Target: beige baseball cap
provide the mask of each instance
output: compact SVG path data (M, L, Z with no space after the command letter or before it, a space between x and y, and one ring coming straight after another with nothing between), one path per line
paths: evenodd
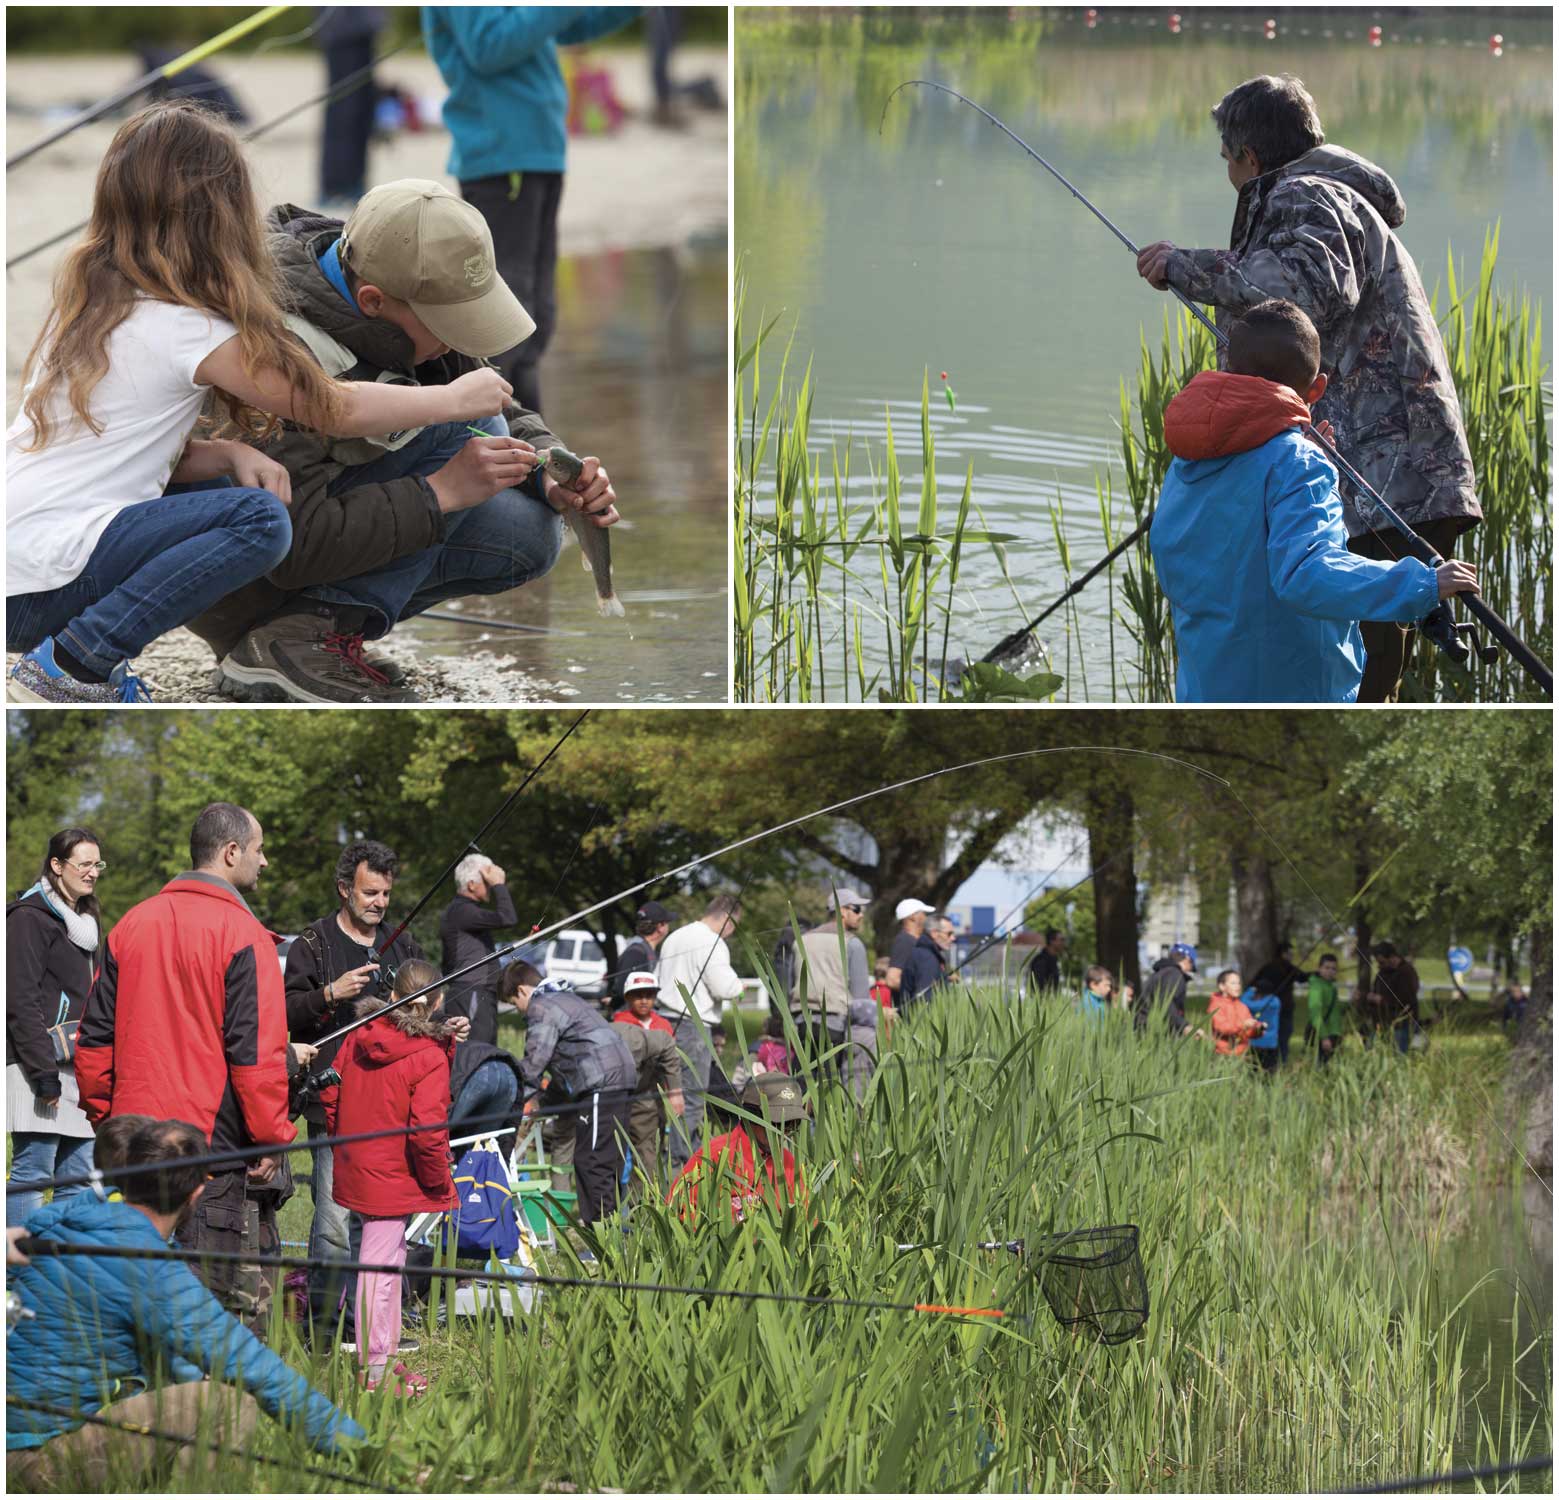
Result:
M408 303L430 331L457 352L488 359L521 343L535 331L535 321L496 272L492 235L480 211L431 180L404 179L374 187L361 198L344 226L340 247L341 258L359 278Z

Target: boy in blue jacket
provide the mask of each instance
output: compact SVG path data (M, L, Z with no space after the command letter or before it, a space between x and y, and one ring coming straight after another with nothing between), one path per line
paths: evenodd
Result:
M558 58L557 46L583 43L621 28L637 17L640 7L557 6L423 6L422 26L425 43L450 91L442 113L453 142L447 170L459 181L461 195L482 213L492 233L498 273L537 324L529 339L492 361L514 388L515 401L533 411L542 411L537 367L556 325L557 220L563 185L567 135L568 90Z
M1309 407L1326 391L1317 332L1302 309L1275 298L1252 306L1231 328L1226 371L1201 372L1167 405L1164 427L1166 444L1174 454L1153 519L1150 540L1159 580L1171 604L1178 649L1176 702L1354 702L1365 665L1358 620L1416 622L1456 592L1477 592L1472 567L1452 560L1436 570L1410 556L1388 564L1349 553L1335 469L1318 445L1303 435L1311 420Z
M199 1445L183 1447L117 1430L121 1424L143 1424L159 1431L240 1447L263 1410L302 1429L318 1452L332 1454L367 1435L227 1312L182 1261L39 1253L49 1243L162 1250L205 1188L206 1166L184 1163L210 1154L208 1142L194 1126L171 1120L150 1122L132 1135L125 1165L166 1164L162 1170L122 1176L123 1202L108 1202L87 1191L39 1209L27 1219L29 1265L8 1269L9 1284L31 1315L7 1334L7 1395L30 1405L7 1407L7 1489L63 1488L99 1492L108 1486L157 1489L150 1470L176 1451L186 1461L199 1457ZM85 1424L77 1414L99 1415L114 1427Z

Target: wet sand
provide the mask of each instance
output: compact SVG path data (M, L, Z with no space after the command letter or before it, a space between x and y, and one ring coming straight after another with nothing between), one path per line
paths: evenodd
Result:
M610 71L629 117L615 135L572 138L559 229L561 255L587 264L610 252L645 251L684 260L695 245L700 260L723 256L727 222L727 114L690 111L691 130L657 131L646 120L653 96L642 50L593 53ZM630 695L627 671L605 672L562 663L567 652L502 630L428 625L400 629L382 647L408 665L413 686L431 700L463 702L615 699ZM100 156L119 123L111 119L82 129L15 170L8 182L6 255L11 256L85 218ZM18 109L101 98L133 77L134 61L122 57L15 58L7 64L8 153L45 134L57 124ZM599 384L611 329L593 329L589 348L569 346L566 301L562 328L542 366L544 387L559 392L547 413L565 439L630 425L605 421L587 393ZM316 202L320 108L289 120L248 148L262 202ZM235 60L218 71L259 123L289 112L325 89L323 60L314 53ZM21 365L46 312L50 281L67 241L9 272L6 320L7 424L18 408ZM640 516L651 534L670 533L682 522L682 509L696 502L690 521L708 533L710 503L724 511L723 497L660 484L621 458L605 434L586 451L599 451L613 472L628 520L638 499L649 508ZM175 631L142 652L136 664L159 704L223 701L210 684L211 653L188 632ZM456 188L445 170L450 138L438 125L373 146L369 180L425 176ZM724 600L715 639L682 674L658 685L654 698L724 700ZM710 449L701 473L724 475L724 406L698 400L698 431L681 430L676 441ZM378 77L424 98L444 92L434 64L418 52L384 63ZM678 50L673 75L681 81L712 73L726 94L726 53L691 46ZM450 602L447 610L519 617L526 594L553 596L549 579L495 600ZM637 385L665 385L666 370L636 353L613 375L632 374ZM571 542L557 568L566 597L588 592ZM623 573L632 579L635 531L616 537ZM709 547L709 579L724 587L724 547ZM710 633L714 611L697 617L699 632ZM638 480L631 495L620 475ZM717 355L723 380L724 336ZM710 671L713 652L722 670Z

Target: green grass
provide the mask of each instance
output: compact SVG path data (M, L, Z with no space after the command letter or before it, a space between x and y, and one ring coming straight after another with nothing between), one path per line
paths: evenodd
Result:
M621 1488L629 1490L1296 1490L1358 1485L1473 1461L1549 1451L1551 1332L1544 1320L1533 1352L1545 1374L1518 1403L1515 1367L1470 1336L1443 1271L1452 1228L1475 1178L1511 1174L1509 1158L1488 1149L1487 1097L1498 1088L1503 1048L1497 1037L1460 1038L1408 1059L1354 1048L1328 1073L1300 1064L1270 1084L1199 1045L1135 1037L1122 1016L1089 1025L1065 1006L1009 1005L987 994L932 1004L897 1032L862 1108L830 1089L802 1151L811 1205L734 1227L721 1212L692 1227L652 1204L628 1240L605 1239L598 1274L664 1282L1004 1307L1012 1314L998 1324L830 1307L747 1305L677 1295L555 1290L529 1320L432 1335L416 1363L439 1374L432 1395L410 1408L357 1393L344 1357L310 1365L290 1328L277 1330L280 1348L367 1424L383 1446L354 1460L372 1481L435 1491ZM1139 1225L1153 1310L1141 1338L1112 1349L1062 1331L1016 1258L978 1253L972 1243L1124 1221ZM191 1479L190 1488L306 1487L234 1458ZM298 1456L300 1442L266 1423L253 1451ZM578 1270L566 1245L551 1268Z

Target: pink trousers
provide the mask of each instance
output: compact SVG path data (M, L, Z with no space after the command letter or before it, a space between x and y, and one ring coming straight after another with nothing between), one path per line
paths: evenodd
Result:
M402 1278L399 1274L361 1273L358 1278L355 1311L359 1361L375 1379L381 1375L396 1352L401 1335ZM408 1221L405 1217L381 1218L364 1217L361 1238L361 1259L365 1262L404 1266L406 1259L405 1229Z

